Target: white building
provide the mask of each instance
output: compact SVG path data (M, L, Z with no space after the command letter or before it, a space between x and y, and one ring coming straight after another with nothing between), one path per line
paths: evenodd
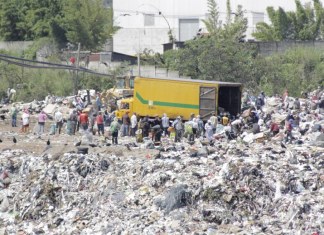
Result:
M176 41L185 41L191 39L197 35L198 31L206 31L205 26L202 20L207 18L208 12L207 0L113 0L114 17L115 25L121 27L119 31L113 36L113 50L116 52L133 55L146 49L161 53L163 52L163 44L169 42L169 37L168 33L170 30ZM290 10L295 10L295 0L231 0L231 9L234 13L238 5L242 5L248 21L247 39L252 39L251 33L255 30L256 23L260 22L269 22L266 10L267 6L272 6L276 9L280 6L287 11ZM224 21L226 14L226 0L216 0L221 21ZM302 4L311 1L301 0Z

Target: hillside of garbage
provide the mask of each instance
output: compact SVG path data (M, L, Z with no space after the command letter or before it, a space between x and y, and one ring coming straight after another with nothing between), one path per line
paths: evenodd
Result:
M193 234L197 235L238 234L322 234L324 226L324 110L321 105L324 96L313 97L311 92L310 97L300 98L300 107L294 107L295 98L290 97L284 101L277 97L267 97L263 110L258 110L260 131L254 134L248 125L242 126L242 132L234 138L229 137L220 123L212 143L203 137L190 141L185 137L178 143L164 135L157 146L151 138L144 138L142 142L136 142L136 138L128 136L119 137L119 145L112 145L110 136L104 137L81 131L73 136L67 134L38 136L33 129L27 134L20 133L17 129L10 128L9 113L12 104L1 105L0 113L4 114L0 124L0 234L126 234ZM67 97L50 102L37 101L27 104L16 104L21 110L28 105L35 117L40 110L45 110L50 117L58 106L66 115L74 105ZM285 142L285 131L282 127L276 136L269 135L269 114L271 120L280 123L284 123L287 115L295 115L300 121L292 131L293 140ZM86 148L88 152L82 152L79 148ZM241 121L245 116L246 110L241 116ZM13 137L18 141L13 144Z

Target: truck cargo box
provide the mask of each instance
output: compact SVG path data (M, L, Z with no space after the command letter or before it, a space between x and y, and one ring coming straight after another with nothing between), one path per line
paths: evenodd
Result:
M153 78L136 77L134 81L134 97L131 99L126 99L121 101L121 108L117 113L117 117L121 118L121 117L127 110L130 114L134 112L140 116L148 116L152 117L157 115L162 116L165 112L172 120L178 116L182 116L184 120L188 120L191 114L200 115L203 120L207 120L211 116L213 112L218 113L219 110L223 110L232 114L233 115L240 113L241 103L241 95L242 85L239 83L233 83L187 79Z

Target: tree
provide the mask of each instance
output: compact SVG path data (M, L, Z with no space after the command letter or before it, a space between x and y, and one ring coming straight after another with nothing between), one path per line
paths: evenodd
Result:
M227 0L227 14L226 23L222 26L218 19L219 13L217 9L217 5L215 0L208 0L208 8L209 10L207 19L203 21L211 37L214 37L223 40L243 41L244 40L248 22L244 15L243 11L242 6L238 5L236 12L232 12L230 4L230 0ZM235 17L233 22L232 18L233 13Z
M186 76L189 76L195 79L197 79L201 78L202 73L200 69L199 57L206 47L206 45L212 46L212 42L211 38L199 38L199 39L186 42L185 46L186 47L181 50L179 50L178 55L178 59L176 60L177 66L177 70L182 74Z
M318 38L319 40L323 40L324 38L324 10L320 1L318 0L314 0L314 8L316 20L317 25L316 26L318 30L319 34L318 33Z
M263 72L259 84L268 94L281 94L284 89L288 89L289 93L293 96L299 96L302 91L311 91L317 88L317 86L324 86L324 64L322 60L322 53L314 48L295 48L288 50L282 54L275 54L271 56L263 58L262 63Z
M68 71L60 70L52 70L32 69L20 67L15 65L0 61L0 82L0 96L5 94L6 90L9 88L13 88L17 90L16 99L20 101L30 102L35 99L38 100L43 100L48 93L54 94L60 96L64 96L71 95L73 86L71 76ZM13 56L19 56L8 51L0 51L4 54L9 54ZM18 88L23 86L23 89Z
M217 35L218 32L220 28L219 19L219 13L217 9L217 5L215 0L208 0L207 5L208 3L208 17L206 20L202 20L206 27L208 31L211 35Z
M278 41L290 39L299 40L315 40L323 38L324 31L324 15L324 11L322 6L319 0L313 0L313 6L309 3L303 6L299 0L295 0L296 8L296 12L286 12L281 8L275 11L273 7L268 7L267 10L271 23L269 24L261 22L256 25L256 31L252 34L257 40L266 41Z
M5 40L13 41L22 40L32 40L40 38L49 36L50 32L50 22L62 12L61 5L62 7L61 0L22 0L10 1L0 0L0 29L1 37Z
M0 0L0 37L4 40L10 41L29 40L36 40L45 37L52 37L60 46L64 46L68 41L74 44L81 43L83 48L92 51L101 49L106 40L111 37L117 29L113 25L113 14L112 9L105 8L102 0L71 0L67 1L61 0Z
M26 38L26 30L21 27L23 22L24 12L25 7L24 5L24 1L10 1L0 0L0 36L3 40L10 41L24 40L29 38Z
M80 43L84 49L92 51L100 50L109 37L110 38L115 31L115 29L112 25L112 19L113 15L111 9L104 8L102 0L69 0L64 3L63 8L63 15L61 26L66 32L66 37L68 41L75 44Z
M230 40L236 42L243 42L246 36L245 33L247 29L248 20L244 16L244 14L243 9L241 5L238 5L236 12L231 12L231 9L229 3L227 12L228 16L227 18L227 22L224 26L224 28L221 32L222 37L226 40ZM233 14L235 15L234 20L233 22L231 17L229 17Z
M297 38L301 40L314 40L317 38L318 32L318 28L315 19L314 9L310 6L310 4L305 5L305 7L302 6L299 0L295 0L297 9L295 15L296 13L296 30Z
M57 16L62 15L62 4L61 0L29 0L28 8L26 12L24 20L26 29L27 27L31 33L31 38L36 39L43 37L48 37L51 32L51 26L50 22L52 22Z
M253 33L252 34L254 38L260 41L279 41L279 40L272 25L266 24L268 23L260 22L256 24L256 31Z
M293 28L294 28L292 24L294 15L290 14L287 14L280 6L278 10L276 10L275 11L273 7L268 7L267 10L268 15L272 24L270 26L266 23L262 22L258 23L256 27L256 32L252 34L256 39L264 41L280 41L286 39L294 39L295 37Z
M173 51L169 51L164 56L164 60L168 68L177 69L182 75L189 76L194 79L212 80L232 82L241 82L248 86L252 86L256 87L261 75L258 68L255 68L256 56L256 51L254 47L243 43L244 38L247 27L247 21L244 16L242 7L238 6L237 10L234 14L230 8L230 1L227 2L228 10L227 22L222 26L217 20L218 14L215 1L209 0L209 17L204 21L209 32L208 36L197 37L193 40L187 41L183 49ZM232 20L231 15L236 15Z

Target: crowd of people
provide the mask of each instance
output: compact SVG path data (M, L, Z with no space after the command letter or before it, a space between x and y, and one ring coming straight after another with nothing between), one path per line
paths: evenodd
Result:
M242 113L234 116L225 111L218 113L212 112L208 120L204 120L198 115L193 113L188 117L178 116L175 120L171 120L165 112L161 117L157 115L153 118L148 116L140 117L135 113L125 113L119 121L114 112L109 112L100 101L100 97L97 95L93 108L89 108L85 109L86 105L83 100L77 97L73 103L74 108L70 110L68 115L63 115L61 108L58 108L50 119L50 135L62 134L64 126L65 134L74 135L79 131L90 131L95 135L111 137L113 144L118 144L118 136L128 136L135 137L139 143L144 138L150 138L156 143L161 142L162 136L168 137L177 142L181 142L184 137L191 142L198 138L203 138L212 144L220 138L235 139L244 132L249 132L255 134L259 133L261 127L267 129L268 136L274 136L278 134L280 130L284 130L285 136L284 141L292 143L293 137L292 132L295 127L303 134L308 130L309 126L301 127L299 124L305 115L312 110L317 110L319 120L323 117L324 109L324 100L323 91L319 89L311 98L318 101L301 109L301 104L298 98L294 99L293 102L289 101L288 91L285 91L282 97L274 97L281 100L280 110L265 113L264 108L267 98L262 91L253 104L249 101L248 93L244 93L242 99ZM33 130L39 135L45 134L45 124L50 117L43 111L38 114L37 121L37 130ZM25 133L29 132L30 118L29 109L24 109L21 116L21 132ZM13 104L10 111L12 127L17 127L18 108ZM274 119L273 114L283 112L288 113L284 122L279 122ZM47 99L51 103L51 97Z
M299 98L289 98L287 89L284 93L282 97L276 96L271 98L278 99L280 104L277 109L270 112L264 108L268 97L262 91L256 100L255 104L251 104L245 112L234 116L227 112L222 112L217 115L213 112L207 121L203 121L199 115L193 114L188 117L179 116L174 120L170 120L166 113L160 118L157 114L152 120L147 116L139 120L135 112L131 117L126 113L122 118L121 126L122 136L136 136L136 133L141 133L140 138L150 137L155 142L160 142L162 136L167 136L171 138L176 142L180 142L184 137L189 141L193 141L198 138L204 138L212 144L220 138L226 138L231 140L236 138L244 133L250 133L257 134L261 132L261 128L267 135L267 137L275 137L282 130L284 137L283 141L290 144L295 139L292 134L293 130L300 132L302 136L310 129L310 125L302 125L303 122L307 124L307 115L314 114L317 122L323 120L324 108L324 95L323 90L319 89L309 96L311 97L302 97L311 100L310 104L306 103L301 108L301 103ZM278 114L285 115L285 120L276 120L275 115ZM320 131L323 131L320 124L312 128L316 128Z

